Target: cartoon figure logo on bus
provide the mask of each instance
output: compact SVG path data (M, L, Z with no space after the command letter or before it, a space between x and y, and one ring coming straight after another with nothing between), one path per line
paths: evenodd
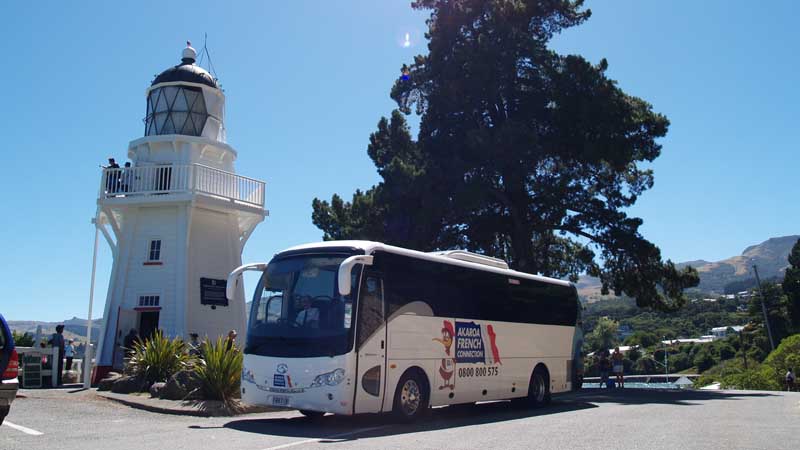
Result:
M443 383L438 389L441 390L447 388L454 391L455 385L455 360L450 357L450 351L455 333L453 324L446 320L443 323L443 327L441 330L442 338L434 338L433 340L441 343L444 347L446 357L442 358L439 369L439 374L441 375Z

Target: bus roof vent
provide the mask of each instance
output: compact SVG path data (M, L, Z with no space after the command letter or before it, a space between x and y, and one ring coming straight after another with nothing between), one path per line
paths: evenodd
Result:
M508 265L504 260L474 253L463 250L450 250L446 251L432 252L434 254L463 261L475 263L494 267L502 269L509 269Z

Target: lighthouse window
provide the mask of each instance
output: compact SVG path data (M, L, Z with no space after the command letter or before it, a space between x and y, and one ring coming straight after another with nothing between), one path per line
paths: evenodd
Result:
M196 136L201 136L208 115L203 95L201 88L192 86L166 86L149 91L147 103L147 111L145 119L145 136L156 135L178 134Z
M161 239L155 239L150 241L149 250L149 256L148 261L160 261L161 251Z
M139 297L139 307L155 307L159 306L160 300L160 295L144 295Z

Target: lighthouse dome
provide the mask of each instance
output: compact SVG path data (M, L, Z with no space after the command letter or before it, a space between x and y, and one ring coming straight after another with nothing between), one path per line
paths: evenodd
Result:
M223 121L224 109L224 96L215 78L196 63L197 52L187 41L187 47L183 49L181 63L165 70L154 79L147 93L147 110L145 120L145 136L160 135L175 135L202 136L210 139L225 142Z
M151 85L168 82L187 82L207 85L207 86L218 89L219 87L215 79L203 68L195 64L194 57L189 58L185 57L188 52L184 52L184 56L181 63L173 67L166 69L155 78Z

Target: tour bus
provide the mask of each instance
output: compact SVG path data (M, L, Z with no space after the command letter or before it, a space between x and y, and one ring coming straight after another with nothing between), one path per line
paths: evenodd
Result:
M569 391L580 387L582 331L578 325L580 307L575 287L568 282L510 270L504 261L464 251L426 253L368 241L331 241L293 247L279 253L268 263L247 264L230 273L227 283L227 297L232 298L244 270L263 271L254 293L244 349L241 391L244 403L295 408L310 418L328 413L348 415L364 413L395 412L401 419L412 420L433 406L511 399L535 405L547 404L552 394Z

